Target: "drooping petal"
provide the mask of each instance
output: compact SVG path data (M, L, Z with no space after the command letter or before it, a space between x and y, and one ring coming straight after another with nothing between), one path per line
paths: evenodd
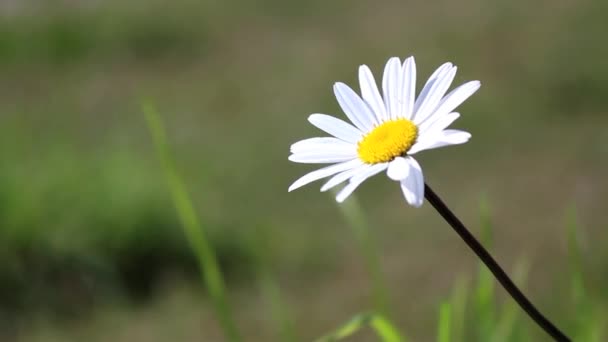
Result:
M388 165L388 163L378 163L372 165L364 172L358 173L352 176L350 180L352 182L364 181L365 180L370 177L379 173L387 169Z
M361 92L363 100L368 103L375 115L376 119L375 123L380 123L386 121L388 117L385 105L380 94L375 80L373 75L371 71L367 65L361 65L359 69L359 79Z
M339 82L334 85L334 92L337 100L343 111L355 126L364 132L370 131L373 127L375 119L375 115L369 107L350 87L343 83Z
M409 157L407 160L410 165L410 171L407 177L401 181L401 188L407 203L415 207L419 207L423 204L424 198L424 180L422 172L420 166L414 158Z
M408 119L412 118L414 111L415 96L416 80L416 67L415 60L413 56L407 58L404 62L402 67L403 71L404 78L403 83L403 102L401 114L401 117Z
M308 173L298 179L288 188L288 193L303 186L320 179L331 176L337 173L354 168L363 164L358 158L353 160L336 164L325 167Z
M455 76L457 69L456 65L441 74L438 78L436 82L434 82L427 95L416 111L414 118L414 123L419 124L421 123L434 113L436 108L450 86Z
M384 70L382 88L383 86L384 101L388 112L388 116L392 119L398 118L401 113L403 90L402 92L403 84L403 74L400 60L396 57L392 57L387 63Z
M347 197L351 195L362 182L356 182L358 183L353 182L349 182L338 194L336 197L336 201L341 204Z
M311 114L308 119L309 122L318 128L333 136L350 143L357 143L363 137L363 133L361 131L350 124L332 116L324 114Z
M354 168L341 172L335 175L331 178L321 187L320 191L324 192L349 179L355 175L364 171L371 167L371 166L367 164L363 164Z
M441 101L433 112L433 116L436 115L440 116L450 112L456 108L472 95L479 89L481 85L479 81L470 81L456 88L446 95Z
M316 151L312 151L293 154L288 157L288 160L299 163L334 163L348 161L357 158L356 152L353 152L349 150L320 150Z
M291 145L290 152L295 153L300 153L313 151L320 150L330 150L334 149L345 150L351 149L356 152L357 145L350 143L344 141L340 139L331 137L313 137L315 138L310 138L299 141Z
M341 203L361 184L366 180L371 177L383 171L387 168L387 163L381 163L379 164L375 164L371 166L363 171L356 174L351 178L349 183L340 191L336 197L337 202Z
M400 181L406 178L410 171L410 165L406 159L402 157L397 157L389 163L387 170L387 176L391 179L396 181Z

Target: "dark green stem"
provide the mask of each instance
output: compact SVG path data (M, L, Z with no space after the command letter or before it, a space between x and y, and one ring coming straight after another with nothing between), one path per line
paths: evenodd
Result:
M510 295L537 325L550 335L555 341L564 342L572 341L540 312L524 295L489 253L464 225L426 183L425 185L425 197L431 204L456 232L475 253L494 275L497 280Z

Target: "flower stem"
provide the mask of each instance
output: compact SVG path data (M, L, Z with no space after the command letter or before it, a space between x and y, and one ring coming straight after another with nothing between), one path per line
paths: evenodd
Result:
M572 341L550 321L544 316L538 310L524 295L494 259L491 255L481 244L429 186L425 183L425 197L431 204L481 260L488 268L503 287L510 295L529 316L533 320L556 341L563 342Z

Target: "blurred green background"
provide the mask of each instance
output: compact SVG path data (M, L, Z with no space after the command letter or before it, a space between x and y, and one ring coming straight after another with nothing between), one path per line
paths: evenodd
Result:
M354 314L371 308L371 284L359 245L333 198L313 185L287 194L289 184L314 167L287 162L289 144L321 133L305 121L309 113L322 112L343 117L331 91L334 82L343 81L357 89L357 67L368 63L379 80L385 61L392 56L416 56L420 83L440 64L449 60L460 67L454 83L480 79L483 87L458 110L463 116L454 126L471 132L474 138L466 145L420 154L426 179L476 234L480 234L480 204L488 206L492 228L492 251L508 271L524 259L529 266L525 290L541 309L567 331L576 331L580 317L569 274L568 215L576 207L576 234L588 307L601 308L608 304L608 254L606 204L608 197L608 46L606 42L608 2L601 0L563 1L388 1L374 3L362 0L152 1L68 1L2 0L0 8L0 341L222 341L221 332L197 273L196 262L181 229L140 105L143 97L154 103L165 123L176 163L218 254L239 328L248 342L281 340L257 275L260 249L300 339L309 341L336 327ZM417 210L406 206L398 187L384 177L376 177L356 191L378 248L395 324L414 341L434 340L438 304L449 296L457 279L476 279L478 264L471 252L428 204ZM518 310L518 326L539 341L547 338ZM502 289L495 289L498 302L508 302ZM479 318L472 314L466 319L473 328Z

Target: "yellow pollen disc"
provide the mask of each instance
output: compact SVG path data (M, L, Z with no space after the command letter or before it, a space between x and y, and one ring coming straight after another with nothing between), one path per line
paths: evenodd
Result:
M406 119L397 119L399 120L388 121L383 123L376 127L361 140L358 144L358 154L360 159L367 164L373 164L390 161L397 157L406 153L416 141L418 133L418 128L414 123Z

